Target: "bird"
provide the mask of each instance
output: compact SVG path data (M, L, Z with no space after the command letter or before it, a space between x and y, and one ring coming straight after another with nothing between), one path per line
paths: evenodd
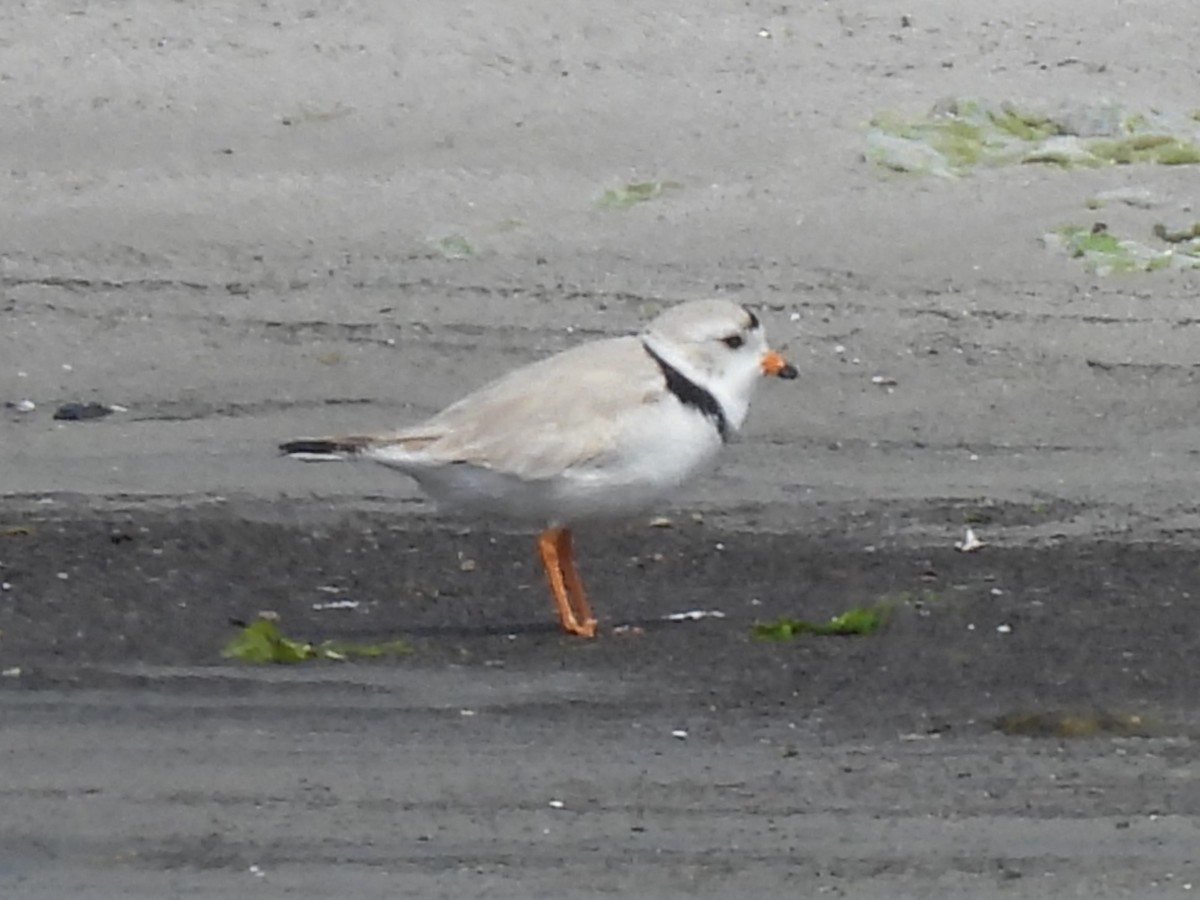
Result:
M753 393L764 376L797 379L798 369L768 345L760 319L750 309L723 298L681 302L656 315L642 332L584 343L516 369L459 400L425 421L393 432L290 440L279 445L282 454L307 459L366 459L409 475L440 507L537 526L537 549L564 632L592 639L598 630L574 557L572 527L583 522L628 517L651 508L689 480L713 466L723 447L737 436L746 419Z

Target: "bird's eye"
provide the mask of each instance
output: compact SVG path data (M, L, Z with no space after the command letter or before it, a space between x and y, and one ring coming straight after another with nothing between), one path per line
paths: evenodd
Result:
M745 342L743 337L739 334L735 334L721 339L721 342L731 349L737 349L744 345Z

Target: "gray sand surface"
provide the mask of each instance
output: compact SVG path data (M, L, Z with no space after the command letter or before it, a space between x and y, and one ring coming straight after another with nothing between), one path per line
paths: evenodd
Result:
M602 4L532 0L500 4L109 1L70 5L23 2L0 6L0 404L1 517L34 525L31 543L0 537L0 665L23 670L0 688L0 895L7 897L784 896L1187 896L1200 877L1195 786L1196 667L1181 650L1147 687L1111 694L1171 724L1153 737L1041 743L994 734L962 706L888 680L854 689L867 708L838 723L836 688L819 716L795 707L775 721L783 694L727 696L719 711L696 706L709 675L724 684L762 659L732 651L712 666L676 647L680 678L629 684L627 664L535 630L510 648L502 676L487 665L495 641L432 613L430 648L402 664L283 673L225 666L186 630L126 657L113 648L155 619L155 587L134 588L125 620L89 606L116 582L107 555L43 525L115 521L168 534L195 515L268 550L348 517L383 516L424 552L393 574L437 582L457 546L410 483L378 468L289 464L273 453L279 438L408 424L507 369L585 339L631 331L669 302L721 294L755 306L802 377L763 386L745 436L716 475L681 494L674 515L704 514L706 548L725 532L743 542L729 566L750 565L755 532L814 554L895 547L909 586L925 554L962 538L965 509L996 510L977 528L1022 580L1020 558L1060 545L1069 560L1106 559L1107 547L1161 543L1176 556L1130 558L1131 653L1154 655L1159 602L1191 600L1186 552L1197 544L1197 272L1101 278L1041 246L1039 236L1069 221L1136 230L1200 217L1200 167L984 168L962 179L885 176L863 160L865 122L880 111L919 115L947 96L1046 107L1101 103L1190 114L1199 107L1200 41L1194 2L883 2ZM71 676L87 645L47 626L57 568L88 559L92 590L64 595L72 620L106 629L105 649ZM813 760L797 803L781 801L773 782L787 722L799 757ZM612 590L651 591L654 614L691 606L669 578L608 573ZM241 562L212 563L201 543L179 557L196 585L237 587ZM628 210L595 207L603 189L653 179L680 185ZM662 740L674 696L685 697L705 742ZM1033 704L1014 670L956 688ZM52 412L70 400L122 406L98 422L55 422ZM1084 206L1098 191L1149 189L1154 209ZM953 739L914 738L901 730L928 714L954 718ZM606 532L586 552L594 570L630 548ZM1079 611L1104 588L1083 577L1058 586ZM777 596L798 576L783 564L755 584ZM546 611L530 589L512 607L520 625ZM629 666L662 650L653 634L628 643ZM1055 563L1030 555L1028 584L1054 577ZM1099 626L1082 616L1055 625L1086 641ZM461 234L470 257L447 259L439 241ZM325 560L333 572L356 550L348 537ZM1041 803L1065 779L1072 802ZM1087 681L1086 667L1037 685ZM723 634L744 650L742 621ZM218 615L254 613L253 598ZM1082 688L1062 697L1105 704Z

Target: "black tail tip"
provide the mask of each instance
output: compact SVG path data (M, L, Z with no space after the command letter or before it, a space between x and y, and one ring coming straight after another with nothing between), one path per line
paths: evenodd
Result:
M305 454L330 455L337 454L345 449L339 446L337 442L331 440L311 439L300 439L281 443L279 449L282 455Z

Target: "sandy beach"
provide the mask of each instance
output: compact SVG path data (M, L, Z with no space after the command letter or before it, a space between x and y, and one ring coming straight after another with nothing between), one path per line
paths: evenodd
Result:
M1197 270L1101 275L1042 241L1068 224L1123 236L1188 226L1200 216L1197 165L982 165L947 177L886 171L866 158L869 123L881 117L917 120L954 97L1027 110L1110 110L1195 121L1200 53L1192 6L1179 0L1100 3L658 3L653 12L585 3L209 3L21 3L0 9L0 583L0 894L17 899L190 897L1184 897L1200 882L1194 578L1198 528L1196 390ZM556 633L527 533L438 513L405 478L372 466L303 465L277 457L279 439L413 423L502 372L578 342L635 331L667 304L716 294L751 305L800 371L797 382L767 384L718 473L681 493L656 529L643 520L583 530L580 557L605 625L636 628L586 643ZM406 638L414 651L397 659L258 667L223 660L220 648L262 609L313 640ZM870 637L757 640L753 624L789 615L819 620L877 601L894 609L886 628ZM1096 717L1089 735L1006 733L999 719L1049 710ZM102 403L113 411L88 422L53 418L65 403ZM954 550L969 525L988 546L973 554ZM675 624L664 615L715 609L726 615ZM332 595L356 605L319 610Z

